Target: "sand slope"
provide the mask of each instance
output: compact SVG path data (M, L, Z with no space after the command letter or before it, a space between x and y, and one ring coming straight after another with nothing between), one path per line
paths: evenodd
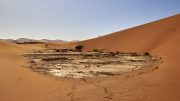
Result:
M137 79L141 81L142 83L146 83L152 87L145 87L148 89L144 89L143 93L146 94L147 92L147 98L149 95L150 99L147 101L151 100L156 101L178 101L180 98L180 89L179 87L180 83L179 78L180 80L180 63L178 62L180 59L180 14L179 14L175 16L174 16L154 22L140 26L129 29L111 34L101 37L81 42L81 44L85 45L87 49L91 49L96 48L115 51L132 51L141 52L148 51L152 53L153 54L163 57L163 63L157 71L135 78L134 77L132 81L129 82L133 83Z
M82 80L65 79L63 78L57 79L40 74L23 67L27 65L26 61L21 55L35 48L43 48L39 46L20 46L4 42L0 42L0 97L0 101L179 101L180 97L180 79L179 81L180 75L180 33L180 15L176 15L162 20L147 24L111 34L101 37L97 38L76 43L65 44L57 45L53 45L50 47L70 47L75 44L84 44L87 50L96 49L100 49L116 51L124 51L141 52L148 51L155 55L161 56L163 58L163 62L159 68L159 69L148 73L144 73L140 75L133 77L123 77L119 76L104 78Z
M95 48L99 48L107 50L111 50L130 51L151 51L157 48L163 44L168 41L172 38L179 36L180 24L180 14L178 15L164 19L150 23L143 25L139 26L129 29L118 32L117 32L104 36L93 39L88 40L80 42L80 43L85 44L87 49Z

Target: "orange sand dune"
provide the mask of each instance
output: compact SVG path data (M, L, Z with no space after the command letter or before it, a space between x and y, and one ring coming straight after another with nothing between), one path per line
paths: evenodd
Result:
M180 57L180 14L179 14L175 16L174 16L154 22L140 26L129 29L111 34L101 37L81 42L79 43L85 45L87 49L99 48L100 49L116 51L124 51L141 52L148 51L153 54L163 57L163 63L157 71L134 78L127 83L133 83L137 80L141 82L140 84L144 84L149 85L149 87L145 87L144 91L142 93L148 95L145 97L150 97L148 101L179 101L180 97L180 61L179 63ZM114 85L114 82L110 84ZM143 101L148 99L148 98L143 100Z
M129 77L115 76L111 77L103 78L80 80L64 78L55 78L40 74L32 71L24 67L28 65L25 59L21 55L27 52L32 51L33 48L43 49L43 46L27 46L10 44L5 42L0 42L0 101L179 101L180 97L180 61L179 63L180 57L180 14L174 16L154 22L122 31L114 33L104 36L93 39L88 40L79 42L60 45L56 44L48 46L51 48L56 47L70 47L76 44L83 44L86 50L99 49L109 50L114 51L137 52L141 52L148 51L153 54L162 57L163 62L157 70L139 75L134 77Z
M87 49L99 48L102 49L107 50L111 50L118 51L116 50L123 51L136 51L140 52L147 51L152 51L158 48L167 42L175 37L179 36L180 24L180 14L178 15L164 19L150 23L132 28L118 32L113 33L108 35L92 39L80 42L81 43L85 45Z

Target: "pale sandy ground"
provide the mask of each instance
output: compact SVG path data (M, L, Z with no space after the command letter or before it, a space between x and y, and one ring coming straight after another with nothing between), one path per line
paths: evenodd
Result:
M179 101L180 97L180 61L179 63L180 57L180 14L172 17L151 23L119 32L114 33L106 36L93 39L76 43L64 44L63 45L53 44L47 47L70 47L75 44L82 44L86 46L86 50L90 50L95 48L114 51L123 51L128 52L133 51L141 52L148 51L155 55L161 56L163 58L163 62L158 70L146 73L133 77L126 77L118 76L103 78L83 80L67 79L61 78L59 79L40 74L23 67L23 66L28 65L25 60L21 55L35 48L43 48L44 46L37 45L35 46L20 46L14 45L4 42L0 42L0 101Z

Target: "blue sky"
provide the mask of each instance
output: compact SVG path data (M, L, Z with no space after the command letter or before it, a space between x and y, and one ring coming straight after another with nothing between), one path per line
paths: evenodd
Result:
M48 38L49 39L77 40L82 40L91 38L96 37L99 35L103 35L108 34L112 32L122 30L156 20L170 16L180 13L180 0L0 0L0 38L18 38L22 37L38 39Z

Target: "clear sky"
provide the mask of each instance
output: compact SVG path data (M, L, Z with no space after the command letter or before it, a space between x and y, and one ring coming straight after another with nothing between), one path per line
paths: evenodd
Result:
M149 22L163 18L180 13L180 0L0 0L0 38L18 38L22 37L38 39L46 38L51 39L74 40L81 40L96 37L99 35L103 35L108 34L112 32L121 30L132 27Z

